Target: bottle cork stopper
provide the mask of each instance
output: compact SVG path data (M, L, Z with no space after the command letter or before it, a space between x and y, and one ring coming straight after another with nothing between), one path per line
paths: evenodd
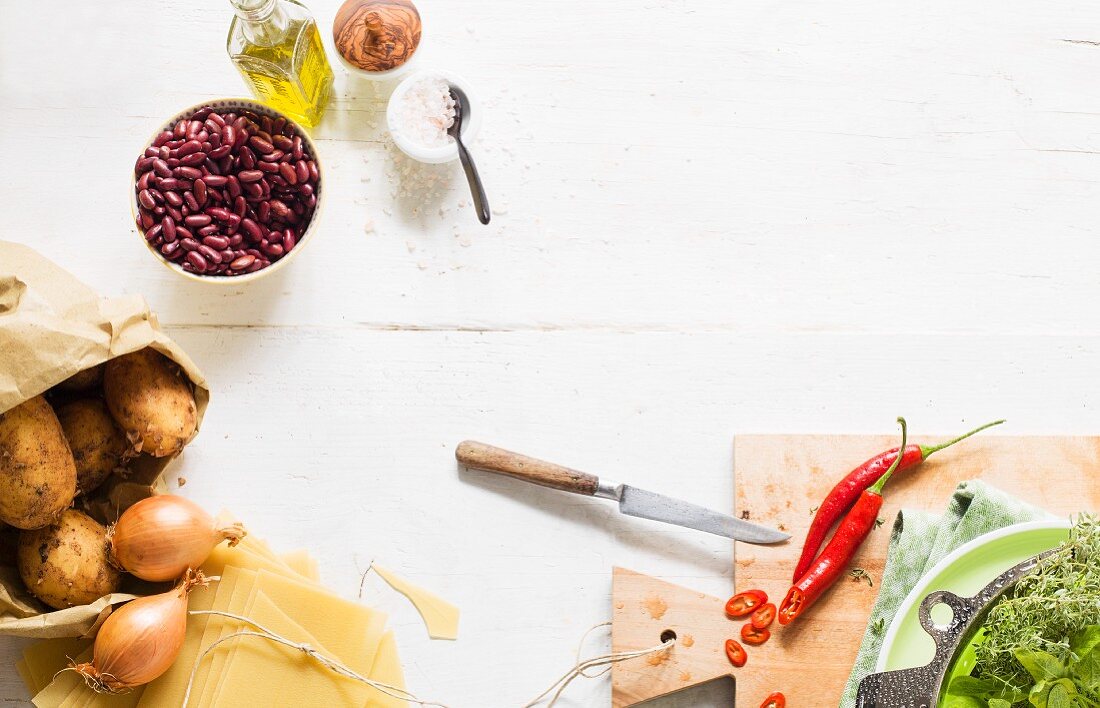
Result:
M422 28L420 16L411 0L346 0L337 13L333 23L333 36L336 49L349 64L364 71L373 72L387 71L399 67L410 59L419 45Z

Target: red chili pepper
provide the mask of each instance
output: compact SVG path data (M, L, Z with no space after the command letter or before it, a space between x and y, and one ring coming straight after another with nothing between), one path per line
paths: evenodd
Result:
M752 613L750 622L757 629L765 629L771 625L775 618L777 610L776 605L772 603L767 603Z
M769 695L761 705L760 708L786 708L786 700L784 694L780 692L776 692Z
M728 659L732 665L739 668L744 666L747 661L747 653L740 643L732 639L725 641L725 651Z
M895 460L883 475L868 489L862 492L855 504L841 522L837 530L811 568L791 587L780 606L778 618L781 625L787 625L812 605L830 587L842 576L850 560L874 527L883 502L882 489L899 466L901 457L895 456ZM898 418L902 431L902 448L904 448L907 434L904 418Z
M810 568L830 528L865 490L871 486L897 460L899 448L893 448L868 460L846 475L829 493L817 509L805 540L801 555L793 573L792 582L797 582ZM896 471L903 471L917 466L932 454L955 444L983 430L1001 424L1005 420L998 420L979 427L949 441L933 446L905 445L901 461Z
M729 599L725 606L725 611L728 616L736 619L749 615L760 606L765 604L768 600L767 594L763 591L759 590L747 590L736 594Z
M742 626L740 634L743 641L747 644L755 646L761 645L770 639L771 634L768 629L757 629L751 621Z

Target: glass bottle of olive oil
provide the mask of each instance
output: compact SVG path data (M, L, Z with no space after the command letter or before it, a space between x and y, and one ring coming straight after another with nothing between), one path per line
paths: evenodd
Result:
M230 0L236 15L231 24L227 41L228 54L257 98L308 127L314 126L320 121L331 93L334 75L327 59L316 23L307 9L295 0Z

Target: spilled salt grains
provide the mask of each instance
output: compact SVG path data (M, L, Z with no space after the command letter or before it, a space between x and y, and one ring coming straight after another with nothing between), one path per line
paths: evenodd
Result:
M397 123L394 128L410 141L425 147L442 147L454 141L447 131L454 124L455 114L455 103L450 94L448 82L440 76L426 76L411 85L399 99L396 113Z

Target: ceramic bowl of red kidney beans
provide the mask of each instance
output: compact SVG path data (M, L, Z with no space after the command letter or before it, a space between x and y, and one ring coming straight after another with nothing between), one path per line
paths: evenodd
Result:
M150 251L177 273L206 282L236 283L261 277L282 267L301 251L313 233L322 195L321 169L315 145L301 128L285 116L263 104L243 98L212 101L185 109L161 126L134 164L133 209L138 230Z

